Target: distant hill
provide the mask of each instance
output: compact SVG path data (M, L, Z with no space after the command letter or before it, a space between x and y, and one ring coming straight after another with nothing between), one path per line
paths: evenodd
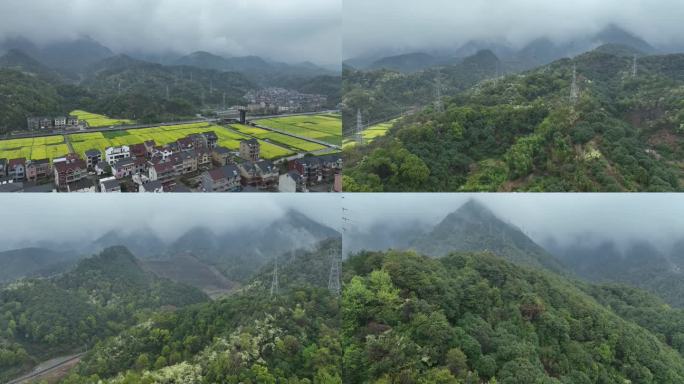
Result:
M63 271L67 269L79 259L79 255L71 251L66 251L60 252L48 249L40 248L25 248L14 250L4 251L0 252L0 279L0 284L9 282L26 277L32 277L46 275Z
M60 76L56 71L52 70L20 50L12 49L0 57L0 68L14 69L30 75L39 77L48 81L60 81Z
M475 200L470 200L448 215L427 234L413 241L410 246L423 254L434 256L443 256L449 253L458 251L471 252L481 252L488 251L515 263L525 265L544 268L556 272L565 272L565 267L516 227L501 220L486 207Z
M652 292L671 305L684 309L684 272L676 244L671 255L658 249L647 241L635 240L624 248L609 240L593 243L585 243L579 242L565 246L548 247L552 252L580 277L593 282L607 282L628 284Z
M356 111L361 109L363 121L370 122L397 116L411 107L419 107L432 103L435 97L438 77L440 81L441 91L445 97L451 94L457 93L469 88L483 79L495 77L500 66L499 60L491 51L483 50L462 60L447 62L443 65L411 73L403 73L394 70L382 69L370 71L357 70L347 67L343 73L343 124L356 121ZM344 126L345 132L351 128Z
M413 72L431 67L439 63L440 60L426 53L418 52L416 53L411 53L383 58L376 61L366 68L364 69L385 69L394 70L402 72Z
M52 43L42 46L38 46L23 38L19 38L7 39L0 43L0 51L14 49L20 50L33 57L47 67L73 74L82 70L94 63L103 59L115 55L112 51L98 42L88 37L83 37L70 41L64 41Z
M219 272L216 268L201 261L191 253L186 255L179 255L164 259L156 259L143 261L144 268L158 276L201 289L204 292L211 297L216 297L227 294L238 288L239 284L228 279Z

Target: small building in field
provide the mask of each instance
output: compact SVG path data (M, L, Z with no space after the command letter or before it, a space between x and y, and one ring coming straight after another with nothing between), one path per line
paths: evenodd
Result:
M259 141L253 138L248 140L244 140L240 142L240 147L239 152L241 158L254 162L258 161L260 157L260 146Z

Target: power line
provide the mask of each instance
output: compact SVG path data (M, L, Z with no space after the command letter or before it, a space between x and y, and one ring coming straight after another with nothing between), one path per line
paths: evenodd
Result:
M278 273L278 258L276 255L274 262L274 268L272 278L272 282L270 290L270 296L278 295L279 288Z

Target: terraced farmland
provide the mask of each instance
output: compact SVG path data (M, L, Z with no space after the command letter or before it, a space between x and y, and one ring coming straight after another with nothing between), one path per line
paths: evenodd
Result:
M370 143L376 138L386 135L387 131L393 126L396 120L391 120L391 121L371 126L366 129L361 133L365 143ZM355 145L354 138L345 138L343 142L343 147L346 147Z
M44 137L15 139L0 141L0 158L12 159L17 158L24 158L33 160L46 159L50 159L63 156L69 153L68 146L65 144L63 136L48 136Z
M313 115L291 116L267 119L254 120L256 124L276 129L301 136L319 140L336 145L341 145L342 141L342 125L340 116L332 114L323 114L321 115Z
M194 133L201 133L211 131L215 132L218 138L218 145L234 150L239 149L240 141L251 138L250 137L229 129L207 123L186 124L109 132L101 132L79 133L70 135L69 139L75 152L83 156L84 152L90 149L97 149L104 153L105 147L138 144L148 140L154 140L157 145L167 144ZM290 155L295 152L261 141L262 158L273 159Z
M87 132L70 134L66 136L74 152L83 157L86 150L95 149L104 153L106 147L138 144L148 140L154 140L157 145L167 144L194 133L201 133L211 131L215 132L218 138L218 144L231 150L238 150L241 141L254 137L258 139L261 145L262 158L275 159L292 155L297 152L314 151L325 148L324 146L262 129L256 129L248 131L246 126L227 128L207 123L186 124L137 129L102 132ZM0 158L10 159L23 157L27 159L37 159L61 157L69 153L69 148L63 135L32 138L14 139L0 141Z
M325 146L283 134L255 127L237 124L233 124L231 127L240 132L257 138L262 140L266 140L280 144L299 152L313 152L327 148Z
M133 124L134 121L126 119L113 119L103 115L92 113L86 111L78 110L73 110L70 114L78 117L79 120L83 120L87 122L89 127L96 128L100 127L104 127L127 124Z

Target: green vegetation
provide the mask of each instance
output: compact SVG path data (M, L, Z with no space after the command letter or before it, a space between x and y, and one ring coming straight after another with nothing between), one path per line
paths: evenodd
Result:
M31 138L4 140L0 141L0 158L12 159L24 157L28 160L51 159L64 156L69 153L68 147L64 142L64 137L60 135L55 136L50 136Z
M340 116L333 114L323 114L319 115L292 116L257 120L254 121L256 124L284 131L304 137L315 139L333 144L340 145L342 140L342 125Z
M139 144L149 140L154 140L157 145L165 145L191 134L213 131L219 137L218 145L234 150L238 150L241 141L252 137L223 127L206 123L192 123L108 132L91 132L70 134L66 136L70 142L74 152L82 156L88 149L99 149L103 154L106 147ZM10 159L24 157L28 159L51 159L63 156L69 153L68 147L65 143L65 136L60 135L21 139L0 140L0 158ZM275 142L273 144L260 139L262 156L267 159L275 159L291 155L298 151L316 151L324 148L323 146L275 133L270 132L264 135L257 134L253 136Z
M345 382L460 383L677 383L684 380L684 358L645 329L620 317L577 288L574 283L552 274L520 268L490 254L452 254L441 259L432 259L408 252L391 251L384 253L362 253L350 259L346 269L346 283L342 298L342 330Z
M46 279L22 280L11 284L0 291L0 365L9 367L0 371L0 380L6 380L36 361L79 350L86 346L94 344L97 339L117 334L127 327L149 316L149 312L163 307L174 308L204 301L209 299L197 289L160 279L142 270L134 256L123 247L112 247L95 256L82 261L72 270L62 275Z
M275 132L260 128L237 124L233 124L231 127L240 132L259 139L261 140L265 140L288 147L295 151L303 152L312 152L321 150L326 148L325 146Z
M80 110L73 110L70 114L78 117L79 120L83 120L87 122L88 126L94 128L112 126L130 124L135 123L131 120L123 119L111 119L106 116L98 114L88 112Z
M158 313L146 321L98 344L63 382L71 384L97 382L102 378L107 383L148 383L171 382L194 383L238 382L251 383L341 383L342 353L339 334L339 301L327 291L328 251L341 246L340 239L332 239L323 242L312 251L295 251L279 258L283 279L279 293L273 297L269 293L272 265L264 267L249 283L243 291L210 303L199 304L179 311Z
M364 143L371 143L374 139L378 137L385 136L389 130L394 124L397 120L396 119L383 123L377 124L369 127L362 131L362 135ZM356 143L354 138L345 138L343 141L343 148L349 147L355 145Z
M683 82L684 55L649 56L639 59L639 74L635 79L630 76L631 58L598 50L578 56L574 61L579 75L580 99L572 106L569 99L573 62L565 59L535 70L498 81L484 81L446 101L443 113L428 107L421 112L400 120L386 137L374 140L369 146L345 148L345 191L408 191L673 191L682 189L684 147L682 138ZM415 172L416 178L399 183L403 162L415 155L428 172ZM380 93L387 90L371 87Z

